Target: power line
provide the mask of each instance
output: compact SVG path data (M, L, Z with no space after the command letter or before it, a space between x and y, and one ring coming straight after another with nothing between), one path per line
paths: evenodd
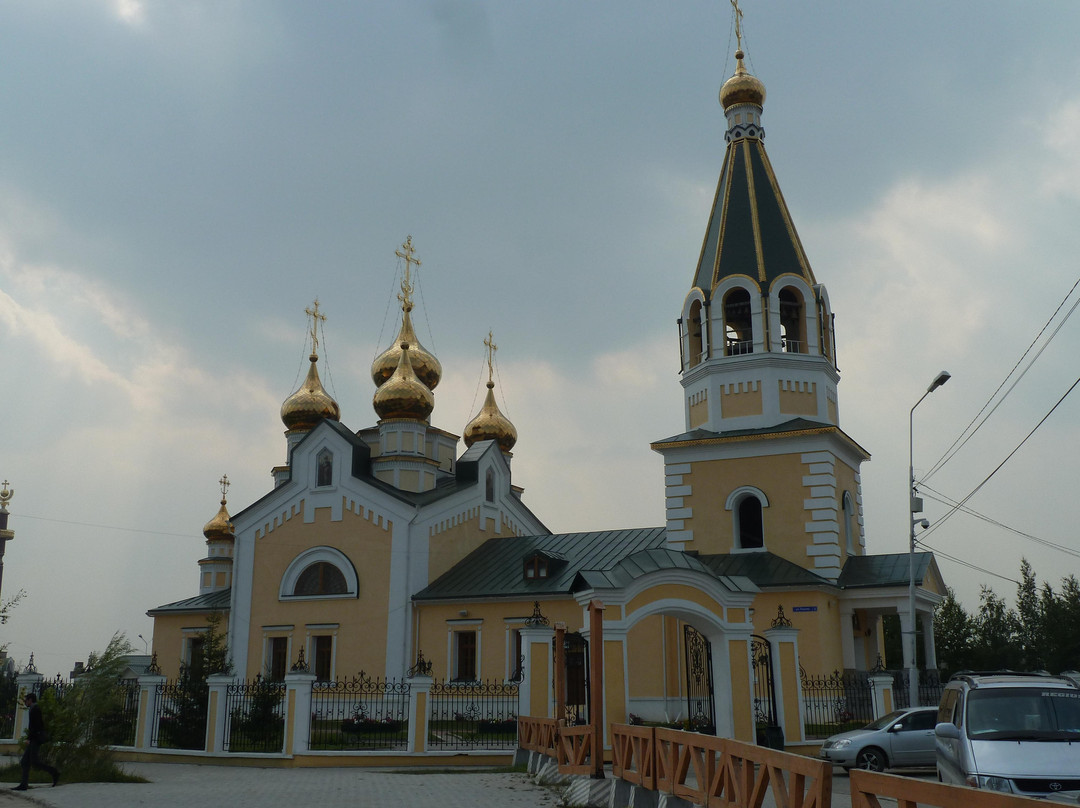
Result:
M1080 379L1078 377L1054 405L1039 421L1017 446L970 492L964 497L930 528L922 535L926 535L932 532L942 525L973 497L1021 448L1064 401L1067 396L1080 384Z
M30 515L19 512L18 518L24 519L95 528L134 533L187 538L193 538L194 534L190 533L180 534L179 533L123 527L76 521Z
M986 569L967 561L951 555L931 546L918 541L917 543L936 554L936 556L940 556L960 565L1020 586L1020 582L995 572Z
M924 485L922 491L930 491L929 498L948 506L955 506L965 513L981 520L1039 544L1075 557L1080 558L1080 552L1069 547L1034 535L1020 530L968 507L959 505L948 496L929 487Z
M976 423L1005 386L1046 331L1080 283L1079 277L1066 295L1012 368L979 411L945 452L923 477L921 481L928 479L952 459L986 422L1011 393L1054 339L1065 324L1080 305L1079 297L1072 307L1028 364L1014 380L1012 384L972 430L972 425Z

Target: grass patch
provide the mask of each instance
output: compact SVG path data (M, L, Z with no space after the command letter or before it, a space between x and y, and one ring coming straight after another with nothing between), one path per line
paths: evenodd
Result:
M82 767L61 771L61 783L90 782L133 783L145 783L149 781L142 777L130 774L114 763L92 767ZM21 767L17 762L0 767L0 782L9 783L18 783L21 779ZM46 773L32 768L30 776L30 783L51 784L51 777Z

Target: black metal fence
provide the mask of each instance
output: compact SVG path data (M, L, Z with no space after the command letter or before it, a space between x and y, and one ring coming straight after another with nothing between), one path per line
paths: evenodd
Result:
M829 675L811 676L800 668L800 674L804 706L804 724L807 738L823 738L839 732L863 726L874 719L874 693L872 684L866 672L845 672L835 671Z
M266 681L257 675L254 680L234 683L227 686L225 703L226 719L223 747L226 752L281 753L284 749L285 727L285 705L286 687L283 682Z
M430 707L427 745L429 749L448 749L452 748L489 749L514 748L517 744L517 716L519 701L519 684L496 681L457 683L446 682L434 683L430 695Z
M130 747L135 746L139 703L141 689L137 681L119 681L112 694L109 708L95 724L94 729L95 736L104 743L109 745Z
M937 706L940 701L944 685L937 670L920 670L919 674L918 693L919 704L914 706ZM894 681L893 694L893 703L897 709L904 709L910 706L909 674L905 669L895 671L889 671L893 676Z
M410 683L403 680L371 678L362 671L350 680L343 680L313 683L311 697L312 714L309 731L309 749L320 750L405 749L408 743L411 691Z
M161 748L189 749L205 749L209 691L205 681L182 674L178 679L165 682L156 686L156 706L157 717L151 742L153 746Z

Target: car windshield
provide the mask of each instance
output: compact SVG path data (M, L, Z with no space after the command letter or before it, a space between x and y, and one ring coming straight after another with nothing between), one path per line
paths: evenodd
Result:
M972 739L993 740L1080 740L1080 690L1032 688L996 688L985 690L974 690L969 693L967 711L968 733Z
M879 718L865 726L864 729L869 730L879 730L887 728L902 718L906 713L906 711L895 711Z

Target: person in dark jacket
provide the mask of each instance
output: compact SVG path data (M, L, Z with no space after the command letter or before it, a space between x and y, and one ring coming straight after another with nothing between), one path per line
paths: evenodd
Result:
M47 739L47 735L42 712L37 702L36 695L31 692L24 695L24 703L29 712L27 735L27 747L21 759L22 774L20 784L14 790L27 790L31 766L46 771L52 776L52 785L56 787L61 773L55 768L41 761L38 756L39 748Z

